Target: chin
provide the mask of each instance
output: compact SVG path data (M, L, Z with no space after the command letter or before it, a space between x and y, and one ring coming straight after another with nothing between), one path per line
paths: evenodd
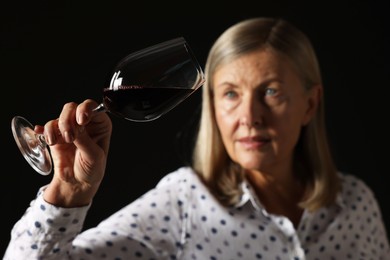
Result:
M262 164L260 162L248 161L244 162L238 162L241 167L246 170L251 170L260 171L262 167Z

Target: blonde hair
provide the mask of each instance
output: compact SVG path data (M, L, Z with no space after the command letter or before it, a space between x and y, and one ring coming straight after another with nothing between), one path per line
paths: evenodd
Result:
M242 21L229 28L216 40L209 53L205 67L206 81L203 87L202 100L202 110L193 157L193 167L221 203L228 206L237 203L241 195L240 184L243 180L244 174L240 166L233 162L229 157L222 142L215 118L213 102L213 86L212 78L219 67L244 54L263 48L267 48L283 55L291 61L304 83L305 88L309 89L316 85L323 85L319 66L316 55L311 43L304 33L283 19L265 18L253 18ZM324 104L322 99L314 117L309 124L303 127L295 151L295 159L305 170L304 178L307 185L307 195L300 205L310 210L314 210L334 202L340 186L336 168L333 161L328 144L325 127Z

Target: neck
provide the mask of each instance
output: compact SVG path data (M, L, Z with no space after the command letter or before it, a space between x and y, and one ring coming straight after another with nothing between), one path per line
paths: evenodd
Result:
M301 202L305 192L304 185L297 180L292 172L288 172L276 174L273 174L255 171L250 171L246 174L248 179L255 191L261 203L269 213L277 215L282 215L290 219L296 228L299 223L299 221L303 212L303 209L299 207L299 202Z

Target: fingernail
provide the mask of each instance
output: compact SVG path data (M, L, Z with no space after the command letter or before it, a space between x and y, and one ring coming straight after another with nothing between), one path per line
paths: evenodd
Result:
M86 121L87 117L88 119L88 114L86 113L84 113L80 115L78 119L78 123L81 124L85 121Z
M49 145L53 144L53 141L51 137L52 136L46 135L45 138L47 144Z

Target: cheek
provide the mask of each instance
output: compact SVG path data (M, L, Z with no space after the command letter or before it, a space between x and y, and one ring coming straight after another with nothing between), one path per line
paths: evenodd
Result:
M281 117L277 120L276 121L275 126L275 130L278 134L278 138L284 143L289 146L294 147L298 140L300 134L301 128L300 118L293 114L286 114L285 116Z
M233 137L233 135L237 126L237 122L236 117L227 111L216 107L215 112L216 121L223 141L226 147L227 146L228 146Z

